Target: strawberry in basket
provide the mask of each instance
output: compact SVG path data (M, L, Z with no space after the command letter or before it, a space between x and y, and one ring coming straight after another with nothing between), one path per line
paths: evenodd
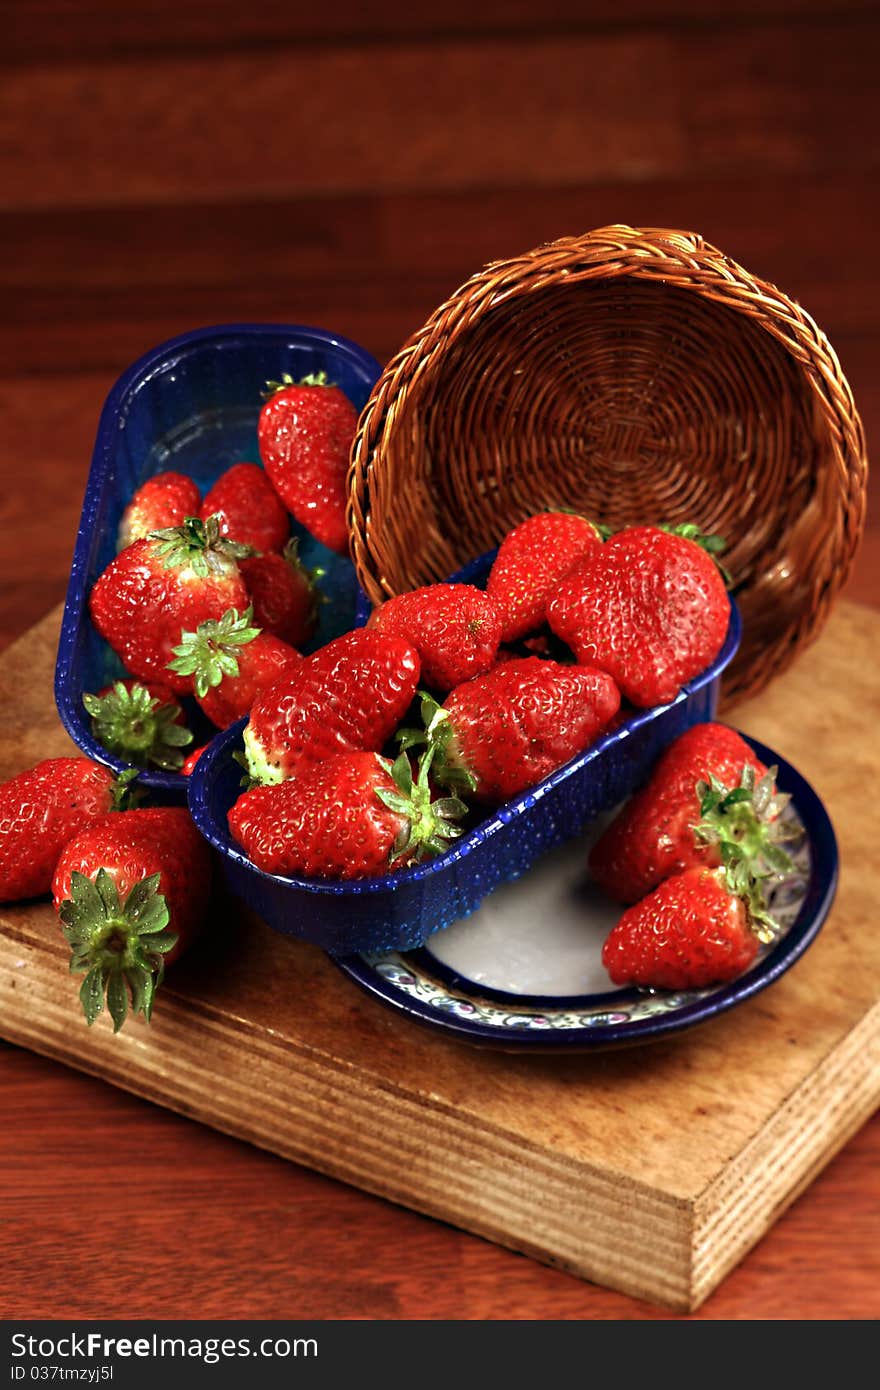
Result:
M261 412L258 427L260 457L272 483L288 510L315 538L334 551L344 555L348 549L346 514L349 457L357 424L357 413L347 396L321 372L305 376L299 383L286 373L280 382L269 382L266 402Z
M154 531L181 525L187 516L199 515L201 497L198 487L192 479L176 471L165 471L150 478L136 491L124 511L119 527L117 549L121 550Z
M445 692L486 671L495 663L501 636L501 611L493 599L471 584L447 583L425 586L389 599L372 613L369 624L371 628L398 635L408 641L419 654L423 681L434 690Z
M296 537L289 540L281 553L267 552L240 560L240 568L254 609L254 621L258 626L297 648L303 646L313 635L317 623L319 596L316 584L323 571L306 569L299 557Z
M243 736L249 773L256 782L274 783L299 774L305 766L344 751L380 751L399 725L417 689L421 665L416 651L403 638L370 629L358 629L339 637L304 660L292 672L263 691L255 701Z
M303 661L299 652L278 638L252 625L253 612L250 607L240 614L235 608L230 609L219 619L209 619L199 625L195 632L183 632L169 669L192 678L196 700L209 719L219 728L225 728L249 712L259 692L295 670Z
M440 706L431 696L423 695L422 712L425 730L404 730L399 737L403 748L425 743L435 751L433 772L437 782L492 805L504 802L541 780L591 745L618 711L621 696L609 675L597 670L531 657L507 661L455 689Z
M257 552L281 551L289 539L290 523L287 511L263 469L254 463L242 462L234 465L223 473L205 496L200 514L205 523L213 515L218 516L220 535L250 546Z
M249 553L249 549L220 536L216 517L205 522L190 516L181 526L153 533L123 550L99 577L90 594L90 611L95 627L121 659L127 670L144 681L157 680L178 693L190 693L193 680L168 669L183 630L195 630L206 618L220 619L229 608L245 609L248 605L247 591L236 558Z
M502 642L513 642L535 632L545 622L547 606L561 579L573 569L585 555L602 543L602 533L596 525L582 516L568 512L554 511L533 515L509 532L500 545L487 582L487 593L496 602L502 613Z
M629 527L588 552L578 566L562 579L546 613L552 630L573 649L579 663L598 667L613 676L623 696L640 708L672 702L683 684L704 671L721 649L728 629L730 608L724 582L712 555L724 545L717 537L700 537L695 527L685 526L674 531L652 526Z

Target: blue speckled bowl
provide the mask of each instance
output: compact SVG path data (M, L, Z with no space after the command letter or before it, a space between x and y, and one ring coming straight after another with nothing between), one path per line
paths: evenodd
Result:
M536 786L492 812L444 854L415 867L379 878L340 882L270 875L256 868L228 832L227 813L240 793L241 768L232 755L243 746L244 719L216 738L197 763L189 785L189 808L200 830L219 853L228 886L275 930L313 942L332 954L414 949L438 930L471 913L495 887L522 874L542 854L577 834L588 821L625 798L643 781L664 747L691 725L712 719L716 711L721 673L732 658L740 641L740 618L733 602L728 636L717 659L670 704L633 713L624 723ZM478 580L492 558L486 555L453 578Z
M60 717L71 737L87 755L120 771L127 765L96 742L81 699L84 693L95 692L123 674L119 661L93 627L88 612L88 596L94 581L116 553L116 534L123 509L138 486L155 473L173 468L194 478L204 493L224 470L239 460L259 461L256 429L265 382L287 372L296 378L324 369L360 411L380 370L379 363L360 346L326 331L312 327L271 324L218 326L200 329L163 343L133 364L113 386L101 414L75 547L56 664L55 693ZM294 523L304 564L323 568L320 626L310 647L321 645L353 626L358 589L350 559L333 554ZM145 769L138 779L158 800L185 800L187 779L179 774ZM216 733L192 701L186 719L195 734L194 748Z

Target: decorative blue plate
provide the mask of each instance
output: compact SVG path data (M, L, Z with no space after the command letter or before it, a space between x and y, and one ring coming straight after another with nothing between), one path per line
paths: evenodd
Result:
M837 888L838 856L835 834L821 800L802 776L774 751L752 739L746 740L765 764L778 766L778 788L793 797L786 811L801 831L792 852L797 872L778 886L771 904L783 931L774 943L763 948L754 965L736 981L712 988L685 992L616 989L601 965L601 945L622 911L590 883L585 870L589 844L607 823L608 815L594 822L589 834L550 853L517 882L500 887L471 915L431 937L425 947L411 952L389 951L335 958L336 965L354 982L383 1003L419 1023L470 1044L510 1050L594 1050L653 1040L706 1021L752 996L780 977L812 943L828 914Z

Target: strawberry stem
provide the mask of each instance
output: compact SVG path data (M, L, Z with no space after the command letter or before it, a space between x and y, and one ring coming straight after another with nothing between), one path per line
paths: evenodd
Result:
M462 835L463 829L458 823L467 813L468 807L456 797L447 797L433 801L429 779L435 748L429 746L419 760L417 775L414 781L411 763L405 752L401 752L393 764L380 757L379 762L390 774L397 788L396 792L377 788L376 795L390 809L402 817L404 822L389 854L389 867L400 868L443 852L452 840Z
M193 677L195 693L200 698L204 698L210 689L219 685L226 676L237 677L240 671L236 652L254 640L263 630L252 625L253 607L249 606L241 615L235 608L228 609L220 619L208 619L201 623L195 631L182 631L180 644L173 648L175 659L167 664L169 669L181 675Z
M218 557L237 559L248 558L256 553L254 547L229 539L221 534L219 514L213 514L204 521L197 517L188 517L178 526L150 532L148 538L156 543L156 552L166 569L189 566L199 577L207 577L218 564Z
M122 1027L128 1012L130 994L132 1013L141 1012L150 1021L155 993L164 976L164 957L177 944L177 934L167 931L169 913L164 896L159 891L159 872L136 883L122 904L112 874L102 866L93 879L73 870L69 896L58 908L64 934L71 947L70 972L86 974L80 990L80 999L89 1027L103 1010L105 998L116 1033Z
M289 373L283 373L280 380L267 380L266 388L261 394L261 399L267 401L282 391L294 386L314 386L332 388L337 384L330 381L325 370L310 373L298 380L294 379Z
M433 760L434 779L440 784L454 793L468 794L476 789L477 779L471 771L462 761L459 753L454 729L447 710L428 691L420 691L420 712L424 725L423 729L409 728L401 730L395 735L402 753L413 747L425 746L425 757L430 753L429 765Z
M106 749L141 767L154 766L166 771L178 771L184 760L181 750L192 742L193 734L176 721L181 712L178 703L163 703L138 682L129 687L122 681L117 681L105 695L83 694L83 705L92 718L92 734Z

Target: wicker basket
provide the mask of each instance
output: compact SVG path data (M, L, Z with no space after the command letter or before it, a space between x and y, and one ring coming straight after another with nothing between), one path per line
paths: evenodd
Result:
M727 561L744 618L745 640L725 686L726 700L759 690L818 632L849 573L864 521L867 464L862 426L835 354L811 318L778 289L757 279L692 232L614 226L547 244L519 258L490 264L441 305L384 370L361 416L351 461L349 514L352 553L361 583L373 602L448 575L497 542L514 523L549 506L572 506L613 527L643 521L693 521L728 538Z

